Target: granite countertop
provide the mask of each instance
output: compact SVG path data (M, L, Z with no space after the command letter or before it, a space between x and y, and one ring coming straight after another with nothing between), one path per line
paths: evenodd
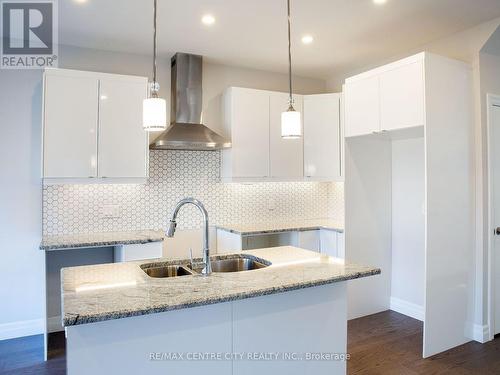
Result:
M164 232L159 230L143 230L139 231L107 232L67 235L47 236L43 236L39 249L47 251L60 250L64 249L81 248L100 247L131 244L140 244L152 242L159 242L164 240L165 236Z
M306 219L302 220L279 221L256 223L232 223L215 225L215 227L232 233L243 235L252 235L259 234L276 233L290 231L301 231L325 229L340 232L344 232L344 224L338 221L330 219Z
M62 313L64 326L76 325L161 312L265 295L338 282L379 274L381 269L365 266L347 264L341 259L289 246L254 250L227 255L215 256L219 258L249 256L272 264L265 268L249 271L229 273L214 273L207 277L200 275L191 275L167 278L151 278L139 267L147 261L119 263L63 268L61 272L62 294ZM187 264L188 260L160 260L154 261L166 264Z

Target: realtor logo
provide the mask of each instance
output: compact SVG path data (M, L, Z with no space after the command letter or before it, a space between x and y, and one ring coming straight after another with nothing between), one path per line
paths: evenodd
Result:
M7 69L32 69L57 66L57 49L58 45L57 34L57 3L53 0L11 1L1 1L1 21L2 43L0 59L0 68Z

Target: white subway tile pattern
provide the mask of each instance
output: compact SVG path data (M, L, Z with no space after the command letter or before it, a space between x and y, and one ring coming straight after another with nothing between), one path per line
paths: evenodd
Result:
M339 184L303 182L239 184L229 184L220 182L220 152L183 151L150 151L150 177L147 184L125 184L49 185L43 187L43 235L77 234L81 233L165 228L167 220L176 202L185 197L190 196L200 199L205 205L209 213L211 223L250 222L261 222L273 220L305 219L331 217L336 218L341 209L343 218L343 187ZM201 218L195 207L184 207L179 216L179 229L193 229L201 226ZM104 218L102 214L102 205L119 205L121 214L116 218ZM274 210L268 210L270 200L274 202Z

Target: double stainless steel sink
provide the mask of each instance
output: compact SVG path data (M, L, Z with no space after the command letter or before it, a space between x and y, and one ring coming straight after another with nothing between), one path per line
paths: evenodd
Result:
M250 271L264 268L270 265L270 263L259 259L259 260L249 255L240 254L233 257L227 258L214 257L211 261L212 268L212 272L216 273L235 272ZM142 270L149 276L155 278L175 277L189 275L196 275L201 273L201 268L196 266L196 263L192 266L189 264L178 264L151 263L141 265Z

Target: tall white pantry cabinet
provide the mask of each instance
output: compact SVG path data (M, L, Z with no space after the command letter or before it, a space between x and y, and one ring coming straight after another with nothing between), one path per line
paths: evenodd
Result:
M424 321L423 356L428 357L471 340L473 329L474 230L473 211L473 186L474 176L472 156L473 139L473 112L471 70L469 66L461 62L424 52L347 79L345 85L345 212L345 255L347 261L379 266L383 273L367 281L355 280L348 285L350 318L392 309L420 319Z
M147 77L142 77L60 69L47 69L44 74L43 156L43 174L44 182L52 183L63 182L80 182L103 181L138 182L148 177L148 141L147 134L142 127L142 102L147 96Z

